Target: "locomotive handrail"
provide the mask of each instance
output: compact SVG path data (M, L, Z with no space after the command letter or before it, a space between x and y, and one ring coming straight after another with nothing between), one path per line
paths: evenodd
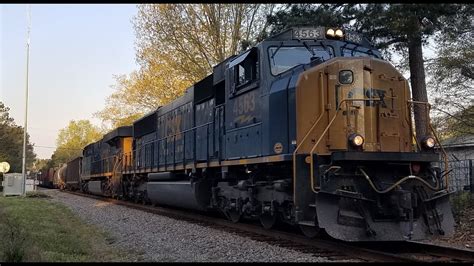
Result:
M345 103L346 105L346 109L348 109L347 104L348 102L361 101L380 101L380 97L379 99L345 99L341 101L337 107L336 112L317 141L316 142L310 152L310 173L311 189L314 193L318 193L319 187L315 184L314 175L314 162L313 158L315 149L316 149L320 142L332 125L335 120L341 109L342 104ZM429 127L430 126L435 137L440 144L437 136L435 131L431 124L430 124L428 120ZM430 104L425 102L408 101L410 102L422 104ZM434 190L438 190L439 185L438 183L435 189L427 184L430 188ZM445 156L445 164L447 166L446 156ZM445 151L442 148L444 155L446 155ZM409 178L407 178L402 181L403 182ZM399 185L399 182L395 183ZM296 178L296 175L293 177Z
M408 105L409 103L410 113L412 108L411 109L412 104L420 104L425 105L425 106L427 110L427 123L437 142L441 150L443 159L445 166L445 170L446 170L448 174L446 175L445 182L445 188L448 189L449 183L449 170L448 172L449 166L448 161L448 157L444 148L439 140L438 135L432 124L431 124L429 115L431 108L431 104L428 103L430 102L417 101L407 100ZM418 140L415 135L412 135L412 138L414 138L418 148L421 150L420 143L419 145Z
M427 102L417 101L407 100L407 103L410 110L410 116L413 111L414 114L414 110L412 110L412 106L415 106L412 104L424 104L427 114L431 111L430 110L431 105ZM410 131L412 135L411 137L414 138L416 144L419 151L421 151L422 150L415 133L413 131L411 127L410 130ZM429 114L427 123L430 124L429 118Z
M296 154L300 147L302 146L306 139L314 129L319 122L322 118L324 113L324 102L323 98L324 94L323 83L323 74L324 73L320 72L320 101L320 115L318 118L308 131L301 141L297 146L293 153L293 183L294 181L293 188L293 192L295 196L296 194L296 184L295 186L296 178ZM296 197L294 197L294 201L296 201Z
M146 145L149 145L163 141L165 141L166 146L167 145L167 141L169 138L173 138L175 143L175 140L176 136L190 132L195 132L197 129L206 127L207 131L207 135L208 134L209 128L210 125L214 124L213 120L212 122L208 122L198 126L193 127L171 135L166 136L162 138L151 141L144 143L143 144L141 148L135 149L130 152L130 155L132 154L140 151L145 148ZM138 156L133 157L133 163L131 156L130 157L130 161L129 163L133 170L137 170L137 166L135 164L136 160ZM175 165L175 153L174 151L173 158L173 165ZM164 155L165 162L165 166L167 165L167 161L166 161L168 156ZM185 154L185 149L183 146L183 154ZM185 163L185 160L183 160L183 163ZM158 168L159 166L159 162L157 166ZM172 145L175 146L177 145Z
M437 133L431 123L429 123L429 125L440 148L443 154L444 161L445 165L446 176L445 181L445 185L446 189L448 189L449 183L449 172L450 174L449 167L448 158L447 153L446 153L444 148L438 138Z
M416 135L413 130L411 118L412 109L409 101L407 101L407 105L409 109L409 113L408 114L406 118L405 116L405 119L409 126L410 133L410 137L413 139L415 139L415 143L418 151L421 151L421 147L416 138Z
M345 99L341 101L337 107L336 112L331 120L328 124L323 132L320 136L316 143L313 146L313 147L310 152L310 173L311 189L314 193L318 193L318 191L320 187L315 186L314 177L314 163L313 159L314 151L331 126L332 124L335 120L341 109L341 106L344 102L346 105L346 109L348 109L347 104L347 102L362 101L380 101L380 96L377 100L377 98L365 99Z

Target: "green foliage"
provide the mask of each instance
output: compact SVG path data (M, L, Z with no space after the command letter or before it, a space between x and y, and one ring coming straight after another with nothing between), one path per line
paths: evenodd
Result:
M267 22L272 26L271 35L276 34L287 28L294 26L310 26L339 27L343 25L349 26L349 22L355 18L354 14L355 12L355 5L351 4L289 4L287 7L267 17Z
M373 41L379 48L384 49L393 44L397 44L396 49L403 49L408 47L407 44L410 38L417 35L421 35L426 42L427 37L431 36L437 31L442 29L444 25L442 18L449 17L455 15L457 11L456 5L450 4L385 4L371 3L359 9L355 10L356 21L354 27L356 28ZM421 27L413 27L417 24Z
M459 223L459 217L466 209L474 206L474 202L472 197L472 193L468 192L459 192L455 194L450 196L450 200L454 217L457 223Z
M30 169L34 172L37 172L43 169L46 169L51 163L50 164L51 159L36 159L33 164L32 168Z
M474 5L463 5L459 9L455 17L443 22L446 24L445 28L436 35L435 39L437 43L436 47L438 51L437 57L432 59L427 62L427 70L431 77L429 84L433 89L432 96L434 99L433 113L438 125L438 130L442 131L447 137L465 134L473 134L474 122L473 112L474 100L474 24L470 22L474 13Z
M25 196L28 198L51 198L50 196L42 192L38 191L28 191Z
M453 137L457 137L465 135L474 135L474 104L467 108L463 108L462 110L458 111L453 114L447 112L440 108L435 110L441 112L442 115L436 116L433 120L433 124L440 136L439 136L441 140L447 139Z
M0 162L7 161L10 165L10 172L22 172L23 144L23 137L24 133L23 128L24 127L18 126L14 123L14 119L10 117L8 113L10 109L0 102ZM34 161L36 157L36 155L33 150L33 145L29 142L30 137L27 133L26 160L26 166L28 170Z
M102 134L99 129L95 126L88 120L71 120L68 125L68 126L60 130L56 142L57 148L53 154L52 159L46 167L55 167L67 162L77 157L82 155L82 149L87 145L91 143L96 141L102 137Z

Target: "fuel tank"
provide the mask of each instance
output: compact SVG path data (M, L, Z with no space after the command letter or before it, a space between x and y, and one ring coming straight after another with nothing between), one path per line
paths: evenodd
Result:
M104 195L102 190L101 187L101 181L89 181L88 184L88 190L91 194L98 195Z
M211 192L211 184L207 181L200 181L194 182L186 180L188 181L175 181L147 182L147 194L152 203L197 210L206 210L210 202Z

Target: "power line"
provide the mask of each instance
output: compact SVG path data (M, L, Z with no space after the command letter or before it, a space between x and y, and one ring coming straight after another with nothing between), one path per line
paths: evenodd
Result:
M59 147L49 146L33 145L31 146L36 147L45 148L58 149L73 150L80 150L82 151L83 149L66 148Z

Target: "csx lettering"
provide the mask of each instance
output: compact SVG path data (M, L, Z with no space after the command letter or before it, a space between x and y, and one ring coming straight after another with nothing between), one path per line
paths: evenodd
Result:
M376 102L380 102L383 108L387 108L386 104L384 100L385 95L386 91L384 90L379 89L375 89L369 88L371 89L364 89L365 91L365 96L370 99L376 99L380 98L380 100L378 101L366 101L366 106L374 106Z
M255 111L255 98L253 93L249 93L247 94L240 96L242 97L237 98L234 104L233 108L233 112L235 116L237 116Z

